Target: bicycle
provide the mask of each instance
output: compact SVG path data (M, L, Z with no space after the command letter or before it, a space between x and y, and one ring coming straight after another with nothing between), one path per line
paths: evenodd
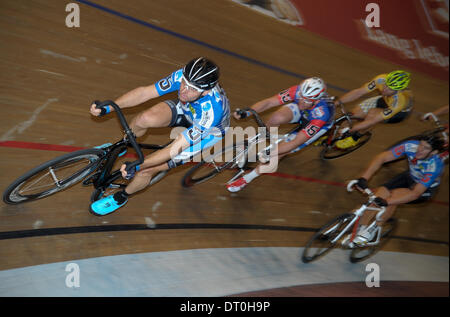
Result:
M395 229L397 223L394 217L385 222L382 227L378 227L374 241L370 241L363 245L353 242L356 236L360 219L367 210L377 211L376 218L370 225L373 225L382 216L385 211L385 206L379 206L375 207L374 203L377 198L371 190L367 188L361 192L369 196L368 201L362 204L362 206L353 212L340 215L336 217L320 228L310 239L305 246L302 256L302 260L305 264L311 262L323 256L337 245L340 240L343 247L351 249L350 258L350 262L354 263L362 261L368 258L374 254L381 248L391 235ZM352 191L357 181L352 181L347 186L348 192ZM342 239L346 233L350 234L346 238Z
M354 117L352 113L346 111L343 104L340 104L342 115L334 120L333 127L327 132L326 137L319 145L324 146L320 153L320 158L324 160L328 160L338 158L348 154L356 150L361 147L368 142L372 135L370 131L363 133L359 140L361 141L354 146L345 149L341 149L336 146L336 142L340 140L344 139L349 136L347 133L341 134L340 132L343 126L347 124L350 130L353 126L354 121L362 121L362 119ZM332 100L335 98L333 96Z
M262 158L262 156L268 157L272 148L277 144L287 139L291 134L299 131L303 127L299 125L287 133L280 136L277 136L275 140L271 140L270 132L257 112L250 108L243 110L238 109L236 110L239 115L243 115L247 111L251 112L259 128L257 133L243 141L221 149L216 153L210 155L204 158L187 172L182 179L181 183L183 187L191 187L211 179L226 170L233 170L238 172L226 183L231 183L248 170L251 163L255 163ZM270 145L266 145L268 140Z
M126 184L116 182L122 177L120 170L112 171L114 164L120 156L124 155L128 147L132 148L136 151L138 159L132 162L127 162L127 171L140 164L145 160L142 149L159 150L171 143L164 145L144 144L138 143L125 118L121 110L113 101L108 100L103 102L95 101L96 107L101 110L101 116L106 114L106 106L112 106L117 114L119 121L125 132L125 137L113 144L107 143L101 146L77 151L66 154L44 163L38 166L19 177L7 187L3 194L3 202L10 204L19 204L44 198L61 191L83 180L83 186L95 186L91 196L91 203L116 190L124 188ZM156 175L149 185L153 185L164 177L168 171L163 171Z

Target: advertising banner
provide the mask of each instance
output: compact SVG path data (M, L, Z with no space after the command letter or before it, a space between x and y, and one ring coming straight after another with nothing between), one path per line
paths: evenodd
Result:
M379 0L373 1L351 0L234 0L233 1L285 22L302 28L330 39L409 68L448 81L449 57L449 0Z

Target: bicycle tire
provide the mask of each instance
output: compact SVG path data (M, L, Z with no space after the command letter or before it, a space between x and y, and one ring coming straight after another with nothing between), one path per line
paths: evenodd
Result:
M101 157L103 154L103 150L91 148L68 153L46 162L38 166L19 177L6 188L3 194L3 202L10 204L17 204L32 201L46 197L63 190L75 184L80 181L95 170L101 161ZM27 184L27 181L33 180L33 178L51 167L53 172L69 167L75 163L77 163L82 160L88 160L87 165L79 170L75 170L72 174L66 176L64 180L64 184L57 185L53 184L52 188L37 193L25 195L19 193L23 186ZM43 176L34 183L36 184ZM51 177L51 172L48 173Z
M335 238L356 215L352 213L347 213L336 217L323 226L316 232L314 234L307 243L304 248L302 256L302 260L304 263L308 263L318 259L318 258L323 256L333 248L335 247L336 243L331 243L330 239L331 240ZM325 243L325 247L321 248L313 247L314 242ZM307 255L309 251L316 252L311 256ZM330 229L334 229L326 235L323 235L323 233L329 231Z
M357 247L353 248L349 258L351 263L357 263L365 260L372 256L381 249L381 248L388 240L387 238L395 231L397 223L396 219L390 218L383 226L383 230L380 241L378 245L365 247Z
M331 145L324 145L324 147L320 153L320 158L323 160L329 160L338 158L346 155L358 149L368 142L373 134L370 132L366 132L361 136L360 140L361 140L356 146L350 147L346 149L340 149L335 146L335 145L338 140L338 139L332 141Z
M181 181L182 186L187 188L192 186L197 185L211 179L226 169L236 168L237 164L235 160L237 156L234 154L232 159L221 164L212 163L218 156L222 155L226 152L232 150L232 154L236 151L237 145L233 145L223 149L217 153L213 154L208 160L203 160L191 168L187 172L183 177ZM202 169L206 169L207 167L211 170L204 174L199 171ZM215 166L209 166L213 164ZM245 161L244 165L247 163Z

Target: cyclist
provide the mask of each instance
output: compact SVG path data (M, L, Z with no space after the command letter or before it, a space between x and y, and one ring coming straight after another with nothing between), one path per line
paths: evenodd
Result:
M134 89L117 99L116 104L123 108L133 107L152 99L177 91L178 99L161 102L137 115L131 122L130 127L135 135L139 137L145 134L148 128L167 127L183 127L188 128L180 133L170 145L146 157L143 163L131 171L127 171L127 164L121 166L122 177L129 179L134 177L124 190L115 193L91 204L91 212L97 215L106 215L118 209L127 202L129 196L145 188L156 173L173 168L182 164L206 148L221 140L229 126L230 120L230 111L227 96L218 83L219 77L219 67L212 61L203 57L199 57L192 60L181 69L151 85ZM93 116L100 116L100 110L93 104L90 110Z
M281 126L281 124L290 123L302 124L305 127L298 133L292 134L286 141L278 144L278 160L290 153L296 152L316 141L333 126L334 114L334 105L328 97L326 84L323 80L317 77L312 77L303 81L298 85L293 86L283 91L276 95L258 102L250 107L258 113L282 105L268 120L266 124L268 128ZM242 189L249 183L256 178L262 173L261 168L264 164L259 164L256 168L242 177L227 185L227 189L231 192L236 192ZM233 116L237 119L241 119L240 115L234 111ZM267 169L263 173L274 172L276 169L271 171ZM244 117L251 115L248 112Z
M374 158L361 176L357 181L356 186L363 190L368 187L368 181L385 163L393 161L403 156L407 158L409 165L409 169L396 176L380 187L376 189L375 194L378 197L375 202L378 206L387 206L384 214L372 225L368 227L367 226L373 216L370 212L366 212L361 219L361 226L354 240L355 243L363 245L372 240L375 236L376 230L378 226L382 226L386 221L392 217L395 210L400 204L412 204L425 202L431 199L436 192L440 184L440 179L444 171L444 163L439 152L444 150L444 141L436 135L429 135L413 140L408 140L401 143L386 151L379 154Z
M410 74L402 70L397 70L387 74L381 74L377 76L372 80L361 87L353 90L345 94L336 101L334 105L344 104L354 101L367 94L374 91L382 94L371 98L364 101L352 110L353 116L364 120L354 125L351 129L345 127L341 132L349 136L336 142L336 146L341 149L352 147L359 143L361 135L359 131L367 129L382 121L386 123L398 123L405 119L409 114L412 109L413 103L413 97L412 92L408 88L410 80Z

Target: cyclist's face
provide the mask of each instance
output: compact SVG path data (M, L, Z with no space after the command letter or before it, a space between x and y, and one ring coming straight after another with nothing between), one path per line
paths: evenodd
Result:
M317 101L308 100L302 97L299 100L298 106L300 110L305 110L311 108L316 102Z
M432 151L432 147L431 146L428 142L422 141L420 141L416 154L416 158L420 160L420 159L424 159L428 157Z
M184 78L183 77L181 83L180 88L178 93L179 99L180 101L185 103L193 101L197 99L202 95L203 91L200 90L195 87L188 85L188 84Z
M386 85L385 84L382 91L382 95L385 96L390 96L394 95L397 91L390 88Z

